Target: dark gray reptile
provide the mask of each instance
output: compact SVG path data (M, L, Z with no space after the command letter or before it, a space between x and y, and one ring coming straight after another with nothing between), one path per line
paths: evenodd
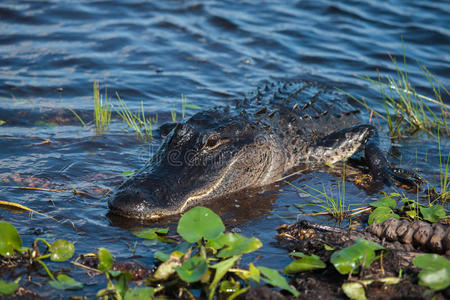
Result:
M290 225L283 225L278 228L279 235L277 237L279 241L283 242L291 240L295 242L294 249L296 247L302 251L301 247L310 247L314 243L318 244L319 248L323 248L323 243L334 241L338 246L348 241L354 241L359 238L364 238L378 243L382 243L387 248L410 252L419 251L431 252L444 254L450 257L450 226L446 223L430 223L423 221L413 221L406 219L396 220L398 219L390 218L380 223L373 223L362 231L356 230L348 230L337 227L333 227L304 220L298 222ZM288 248L293 246L289 244Z
M237 103L236 108L218 107L197 113L184 123L174 125L158 150L145 166L133 176L121 184L109 200L109 208L113 213L132 218L152 219L181 213L190 207L219 199L232 193L264 186L278 181L285 176L299 170L310 170L347 159L357 152L364 150L367 163L376 186L392 183L392 179L412 183L409 179L399 176L390 168L386 159L378 146L378 133L372 125L362 125L358 110L349 105L342 95L312 82L299 81L271 83L259 88Z

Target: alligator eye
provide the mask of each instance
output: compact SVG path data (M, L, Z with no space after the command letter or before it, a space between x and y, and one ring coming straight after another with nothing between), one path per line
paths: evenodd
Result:
M203 148L204 149L211 150L217 147L221 144L220 136L217 134L211 134L208 138Z

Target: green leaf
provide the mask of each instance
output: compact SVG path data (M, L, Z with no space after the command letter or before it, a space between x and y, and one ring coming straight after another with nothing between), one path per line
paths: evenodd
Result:
M109 275L113 278L117 278L124 272L117 270L108 270Z
M189 283L195 282L201 279L201 277L205 274L208 269L208 265L205 259L198 256L194 256L186 261L184 261L181 267L176 267L174 268L182 280Z
M20 250L22 246L22 241L15 227L9 223L0 221L0 255L7 256L13 255L15 250Z
M0 281L0 296L7 295L14 293L17 289L18 287L18 283L20 280L20 276L19 278L12 282L8 282L1 280Z
M50 246L49 250L51 253L50 259L53 261L62 262L60 261L65 261L69 259L73 256L75 250L74 245L70 242L65 240L59 239L54 242Z
M450 272L449 268L441 268L439 269L425 269L419 272L418 276L419 278L419 285L427 286L428 287L433 289L434 290L441 290L447 288L450 284Z
M365 290L362 284L358 282L350 282L342 284L342 289L347 296L351 299L360 300L365 300L367 299L365 295Z
M395 207L397 204L397 202L393 199L391 197L385 196L370 204L373 207L387 207L387 208L391 207Z
M167 280L171 275L175 273L175 267L179 267L183 264L181 264L181 259L183 256L185 254L179 251L173 251L170 256L169 259L164 262L160 265L159 266L152 276L152 280L160 281L165 280Z
M412 219L417 220L419 217L418 212L417 212L414 210L407 210L409 211L405 211L406 215Z
M113 267L114 261L114 259L111 254L107 249L103 248L99 248L98 252L98 256L99 262L98 269L104 273Z
M126 292L124 299L127 300L146 300L150 299L154 296L155 292L154 288L150 287L144 287L140 288L136 288L130 289Z
M243 254L254 251L261 247L262 245L261 241L255 237L247 238L237 233L227 233L222 235L216 240L218 245L227 246L217 254L217 257L222 258L231 257L231 256Z
M200 109L201 107L197 105L192 104L184 103L184 105L186 108L195 109Z
M242 256L238 255L225 260L220 262L210 267L216 269L215 275L213 280L209 287L210 293L209 299L212 299L214 295L214 292L216 288L218 283L228 271L235 263L235 262Z
M313 254L314 255L309 256L303 253L299 252L295 252L290 254L290 255L298 257L302 257L301 258L294 261L284 268L283 272L288 274L292 274L300 272L309 271L318 269L322 269L326 267L326 264L322 261L321 261L319 257Z
M419 284L425 286L432 288L434 290L439 290L447 288L450 284L450 261L444 257L436 254L424 254L414 258L413 263L415 266L424 269L418 274L419 280Z
M431 207L420 207L420 211L424 219L430 222L438 222L446 217L446 213L444 207L441 205L434 205Z
M399 215L395 214L390 207L377 207L369 216L368 225L372 224L373 222L378 223L380 223L386 220L391 217L396 218L394 219L399 219Z
M0 120L0 126L6 124L6 121L2 120Z
M401 280L401 278L397 277L386 277L382 278L376 280L385 283L383 284L389 285L398 284Z
M209 209L205 207L198 206L191 209L184 214L180 219L178 224L177 231L186 241L190 242L195 243L199 241L203 238L208 240L215 239L224 232L225 228L224 224L219 216Z
M260 281L260 273L258 269L252 264L254 263L250 263L249 266L249 270L245 270L241 269L236 270L235 272L238 276L244 280L251 280L255 282L255 283L259 283Z
M334 248L329 245L324 243L323 245L325 250L328 251L332 251L336 249Z
M147 239L157 239L159 238L159 234L163 234L164 235L168 233L169 228L168 227L166 228L151 228L141 231L134 233L137 237L139 237Z
M229 294L234 293L240 290L240 283L239 281L235 281L231 278L230 280L226 280L221 282L219 292L222 293L227 293ZM213 297L209 298L212 299L212 298Z
M267 267L259 266L261 267L257 267L263 276L262 279L267 283L280 288L288 291L294 295L297 298L300 294L297 290L293 288L287 283L286 279L275 270Z
M338 251L334 252L331 257L330 261L341 274L347 274L351 272L356 273L358 272L358 268L362 263L365 255L365 267L369 266L375 258L375 250L381 250L385 248L373 242L361 238L356 240L354 244L348 247Z
M83 284L79 282L64 274L60 274L57 276L57 280L53 280L49 281L49 283L53 288L63 290L74 290L81 289L83 288Z
M120 272L120 274L114 279L116 279L116 283L115 285L116 289L123 298L129 289L128 284L128 282L132 280L132 276L130 272L126 271L127 272Z
M154 257L162 262L163 262L167 261L170 257L170 255L161 251L157 250L156 252L155 250Z
M129 177L130 177L135 174L136 170L132 170L130 171L122 171L122 176Z

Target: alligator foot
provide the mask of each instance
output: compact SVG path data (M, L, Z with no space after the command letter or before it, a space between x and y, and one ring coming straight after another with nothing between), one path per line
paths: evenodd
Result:
M332 163L350 158L354 154L364 149L365 153L365 160L369 168L371 176L373 180L371 188L380 189L385 184L389 186L395 183L401 185L405 185L409 187L415 187L419 185L421 181L417 175L410 171L390 167L390 165L382 151L379 147L379 139L377 130L374 126L368 125L359 125L336 131L323 138L318 140L313 150L316 158L321 162L328 163Z

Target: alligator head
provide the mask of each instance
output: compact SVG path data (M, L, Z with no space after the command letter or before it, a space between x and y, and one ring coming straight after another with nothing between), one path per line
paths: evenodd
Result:
M123 183L109 200L109 207L113 213L132 218L147 219L153 219L181 213L193 205L210 201L228 194L263 185L273 182L274 177L280 177L284 170L282 152L275 147L276 143L267 126L251 117L245 112L232 112L227 108L216 108L198 113L184 123L176 125L165 139L159 149L150 160L145 167Z

